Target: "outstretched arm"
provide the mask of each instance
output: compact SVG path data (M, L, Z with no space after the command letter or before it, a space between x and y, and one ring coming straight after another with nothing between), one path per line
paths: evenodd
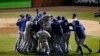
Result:
M39 10L37 8L36 10L37 16L39 14Z

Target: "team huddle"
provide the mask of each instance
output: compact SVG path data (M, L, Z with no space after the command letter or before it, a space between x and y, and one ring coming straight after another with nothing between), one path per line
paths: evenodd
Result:
M77 16L74 12L72 15L73 22L69 23L67 19L63 16L59 16L55 17L53 15L49 15L45 12L41 13L40 12L38 9L36 10L37 14L36 16L33 20L32 18L33 17L29 14L24 15L24 14L19 15L20 17L17 22L16 24L18 27L19 28L18 33L18 37L15 48L16 51L23 54L36 53L42 53L40 54L47 56L51 54L49 53L55 53L59 55L59 54L61 55L65 53L70 53L68 52L72 51L72 49L69 43L70 35L72 31L74 31L75 39L77 45L77 49L76 52L79 52L80 50L81 55L84 55L82 48L82 46L86 48L89 52L90 54L92 51L93 50L89 48L85 43L85 41L84 43L86 37L85 30L84 26L81 24L77 18ZM69 28L72 27L72 29Z

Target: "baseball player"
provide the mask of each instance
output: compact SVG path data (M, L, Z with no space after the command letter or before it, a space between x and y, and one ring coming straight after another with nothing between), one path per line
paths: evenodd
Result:
M63 36L61 40L61 45L63 52L66 52L69 53L70 50L71 50L71 47L69 47L70 29L69 28L68 20L65 19L65 17L62 17L62 22L60 23L61 26L63 31ZM66 46L66 45L68 45ZM67 40L67 41L66 41ZM67 47L67 48L66 48ZM66 51L67 50L67 51Z
M43 55L49 55L50 51L49 45L48 42L48 38L50 38L52 36L49 34L50 33L45 30L44 31L44 27L41 27L40 31L38 32L37 33L37 37L39 38L38 43L38 49L40 49L40 51L41 51Z
M55 49L54 47L56 53L61 54L63 54L61 46L60 42L61 44L62 32L60 24L55 20L57 19L53 19L53 22L51 23L51 27L54 37L54 42L53 40L54 44Z
M46 14L46 12L43 12L42 17L41 16L38 20L38 22L46 23L45 22L49 20L49 15Z
M72 16L73 22L72 23L74 29L75 26L75 22L78 21L76 13L73 13ZM79 40L76 32L74 32L75 38L75 40L78 47L78 42ZM75 51L78 52L78 49Z
M44 13L40 13L40 12L37 8L36 11L37 14L33 21L38 21L42 18L43 14Z
M41 24L39 22L35 23L37 21L34 21L32 27L31 26L31 31L32 39L34 44L33 51L34 52L36 53L37 52L38 42L38 38L36 36L37 32L40 30L41 26Z
M20 20L19 18L16 24L19 28L19 32L18 30L19 35L16 43L16 50L21 53L22 52L21 49L21 45L22 45L24 41L24 37L23 33L25 30L26 25L25 25L27 21L25 18L25 16L26 15L22 14L18 16L20 16Z
M87 50L88 48L89 53L93 52L91 51L93 50L89 48L85 43L86 36L85 31L84 25L83 27L79 22L80 21L76 21L75 23L75 27L74 27L73 31L75 31L77 35L79 40L78 43L78 51L80 51L82 56L83 55L84 55L82 50L82 46L84 46Z
M43 15L42 14L38 14L34 19L35 21L39 21L42 17Z
M49 44L51 52L54 53L55 52L54 49L53 41L54 39L53 33L51 28L51 24L54 18L53 15L50 15L50 17L46 28L48 28L46 30L51 34L51 38L48 39Z
M57 18L57 22L60 24L62 21L62 19L59 15Z
M27 19L26 26L24 33L24 43L22 44L22 48L24 49L22 49L24 53L29 53L31 50L30 46L34 46L32 45L33 43L32 42L31 33L30 35L32 25L33 23L31 20L31 16L29 15L27 15Z

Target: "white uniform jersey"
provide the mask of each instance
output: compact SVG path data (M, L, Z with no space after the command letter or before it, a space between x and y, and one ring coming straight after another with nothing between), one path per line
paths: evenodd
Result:
M28 31L28 33L31 29L31 27L33 23L31 21L27 21L26 23L26 27L25 31Z
M40 43L47 42L47 38L51 37L51 36L47 31L43 30L40 30L42 31L37 32L37 36L39 37L39 41L42 42Z
M75 25L75 21L79 20L76 18L74 18L72 22L73 25Z
M33 23L31 21L27 21L26 23L26 27L24 33L25 42L26 41L31 42L31 37L30 33L31 29Z

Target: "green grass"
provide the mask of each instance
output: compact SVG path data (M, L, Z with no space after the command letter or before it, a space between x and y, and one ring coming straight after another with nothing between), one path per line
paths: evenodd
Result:
M37 56L35 55L26 55L20 54L16 52L15 52L14 48L15 50L16 37L18 36L15 34L0 34L0 56ZM98 53L96 53L99 48L99 40L100 36L93 36L87 35L87 37L86 41L85 41L88 46L93 49L93 53L91 55L85 55L88 56L100 56L100 54ZM0 19L5 18L19 18L19 16L17 15L24 14L31 14L34 18L36 14L36 12L34 11L24 11L26 12L22 11L24 12L0 12ZM94 14L91 12L84 12L80 11L82 12L77 12L78 16L78 20L79 19L87 20L100 21L100 17L96 18L94 18ZM73 49L71 53L67 54L64 55L68 56L79 56L79 54L75 54L76 46L75 40L74 39L74 35L72 34L70 39L70 43L72 48ZM69 19L71 19L72 15L73 12L66 11L64 12L53 12L55 11L51 12L49 11L48 13L53 15L56 16L64 16ZM87 54L88 52L84 47L83 49L84 53ZM12 5L12 9L13 7L15 5ZM23 3L24 5L27 3ZM56 56L55 54L54 56Z
M96 18L94 18L94 13L90 12L77 12L77 18L80 19L87 20L100 21L100 17ZM56 16L60 16L58 15L63 16L64 16L69 19L73 18L72 17L72 13L74 12L70 12L64 11L66 12L50 12L50 14L52 14Z
M16 52L15 52L14 48L16 47L14 47L16 42L17 37L16 39L17 35L15 34L0 34L0 56L37 56L35 55L26 55L20 54ZM93 36L87 35L86 41L85 41L88 46L93 49L93 51L91 55L87 55L88 53L88 51L87 50L83 48L83 50L86 55L87 56L99 56L100 54L98 53L96 53L99 47L98 48L99 44L99 39L100 37L98 36ZM75 54L76 46L75 40L74 39L74 35L72 34L70 39L70 43L72 48L73 49L71 53L67 54L64 55L71 56L79 56L79 54ZM54 56L55 56L55 55L54 54Z
M22 8L31 7L31 1L20 1L18 2L15 1L11 2L0 2L0 7L1 9L8 8Z
M0 14L0 18L18 18L19 16L17 15L22 14L26 14L28 13L31 14L34 18L36 14L34 11L28 11L30 12L24 11L26 12L1 12ZM94 13L90 12L77 12L77 16L78 14L77 18L80 19L87 20L100 21L100 17L96 18L94 18ZM48 12L46 13L51 14L55 16L64 16L69 19L73 18L72 17L72 13L74 12L70 12L64 11L66 12Z
M30 1L28 0L0 0L0 2L10 2L17 1L15 2L24 1Z
M3 18L19 18L19 15L22 14L30 14L34 17L35 16L35 12L4 12L2 13L1 11L0 16L1 20Z

